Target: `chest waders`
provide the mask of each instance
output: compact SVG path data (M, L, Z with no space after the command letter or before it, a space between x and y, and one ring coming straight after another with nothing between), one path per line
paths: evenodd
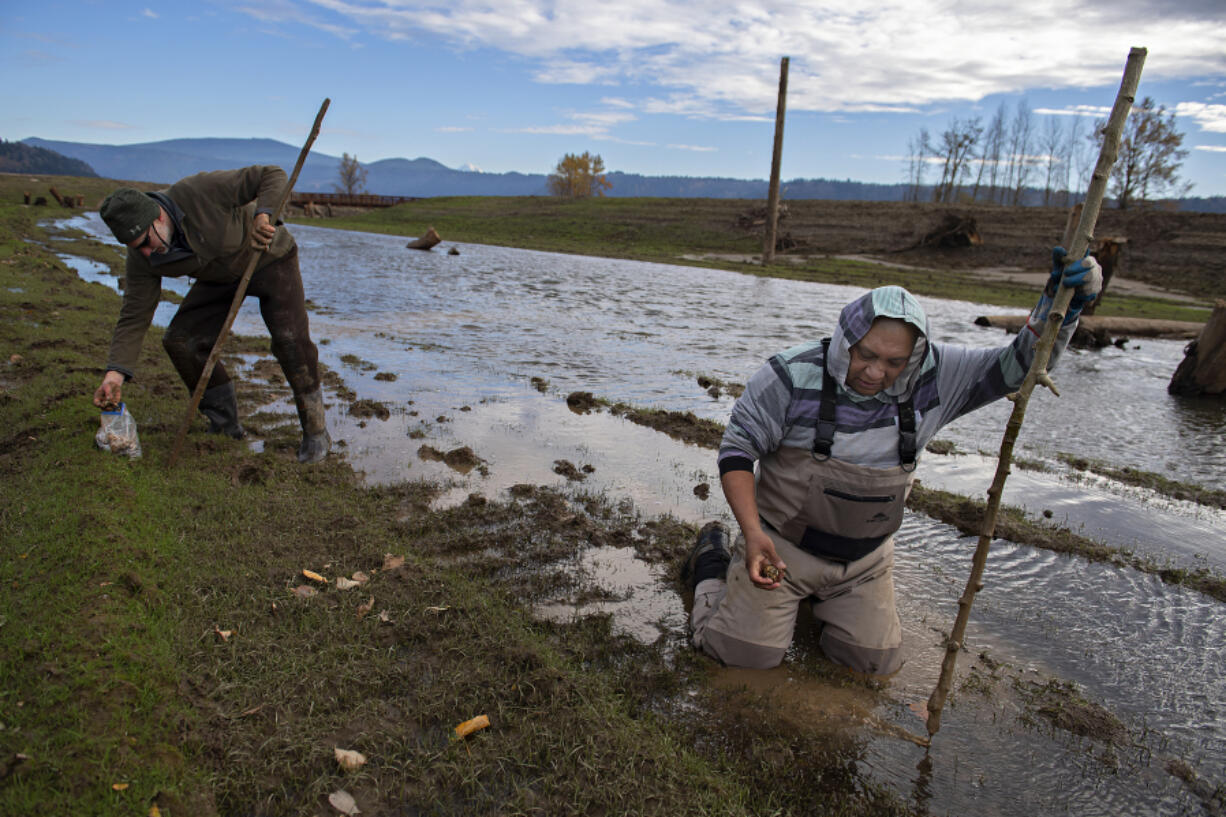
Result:
M781 448L761 460L756 496L762 521L800 549L820 558L843 563L855 562L873 552L901 526L906 500L913 482L917 451L915 411L911 399L898 403L900 436L898 446L900 465L886 468L858 465L832 458L831 453L836 428L837 386L827 367L830 340L825 338L821 405L812 451L799 448Z

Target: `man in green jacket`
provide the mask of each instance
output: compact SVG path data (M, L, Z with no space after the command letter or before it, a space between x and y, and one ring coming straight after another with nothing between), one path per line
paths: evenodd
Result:
M195 280L164 334L163 345L189 391L194 390L230 308L240 280L254 253L262 253L247 291L259 298L261 313L272 337L271 347L291 387L303 432L297 459L307 464L324 460L330 448L318 371L318 351L310 336L296 244L289 232L271 223L271 215L285 191L288 180L284 170L275 166L253 166L235 170L204 172L186 178L164 190L146 193L127 187L117 189L103 201L99 213L117 239L128 247L123 302L111 342L106 372L93 400L98 405L119 403L122 384L133 377L142 342L161 298L161 278L186 276ZM223 364L217 362L199 405L213 432L241 438L246 434L239 421L234 385Z

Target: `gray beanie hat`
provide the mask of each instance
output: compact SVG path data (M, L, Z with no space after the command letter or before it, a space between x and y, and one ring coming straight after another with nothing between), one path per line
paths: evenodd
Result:
M143 192L131 187L121 187L109 195L102 203L99 214L117 239L124 244L129 244L145 232L160 214L160 207L155 201Z

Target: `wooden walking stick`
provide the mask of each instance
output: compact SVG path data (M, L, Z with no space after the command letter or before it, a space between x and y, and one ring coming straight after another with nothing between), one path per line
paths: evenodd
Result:
M230 309L194 390L185 416L178 430L167 463L169 467L175 465L186 434L194 417L213 371L221 355L222 348L244 299L251 278L264 251L262 249L253 254L239 283ZM322 122L331 101L325 97L306 141L303 146L282 197L271 217L271 223L276 225L284 211L302 167L313 143L319 134Z
M1029 399L1036 384L1041 384L1060 395L1046 370L1055 341L1073 294L1072 288L1059 286L1042 334L1036 346L1034 358L1026 376L1016 395L1011 395L1014 405L1002 440L995 477L988 491L988 500L982 527L966 587L958 603L959 607L954 626L947 641L939 680L927 704L927 727L930 738L939 730L942 710L952 684L957 655L961 648L974 596L982 587L982 578L1006 479L1010 470L1013 448L1022 424ZM1068 263L1080 261L1089 246L1112 167L1117 157L1120 137L1133 103L1147 51L1143 48L1131 48L1120 88L1105 131L1103 143L1075 233L1065 237Z

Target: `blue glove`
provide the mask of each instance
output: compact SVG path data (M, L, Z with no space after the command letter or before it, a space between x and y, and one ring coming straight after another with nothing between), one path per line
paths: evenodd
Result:
M1052 269L1040 301L1038 318L1046 319L1059 285L1075 289L1062 325L1067 325L1077 320L1082 310L1097 298L1102 288L1102 278L1101 269L1096 259L1090 256L1088 251L1082 259L1065 268L1067 253L1063 247L1057 246L1052 249Z

